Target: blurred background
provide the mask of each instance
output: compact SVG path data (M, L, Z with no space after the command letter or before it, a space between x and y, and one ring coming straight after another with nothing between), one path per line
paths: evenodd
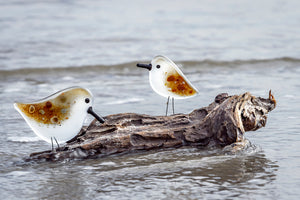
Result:
M124 2L119 0L103 1L83 0L79 1L63 0L14 0L8 1L0 0L0 187L2 199L194 199L230 199L234 198L257 199L298 199L300 183L299 112L300 99L296 92L300 91L300 2L296 0L235 0L137 1ZM213 101L218 93L241 94L247 91L257 96L267 97L270 88L278 102L277 108L270 113L266 127L254 132L246 133L246 137L252 142L252 147L238 155L226 155L218 150L202 150L191 148L174 149L166 151L156 151L130 155L114 156L108 158L83 161L66 161L62 163L25 163L21 160L31 153L50 149L50 145L37 138L22 118L12 106L15 101L25 102L39 99L64 88L76 85L89 88L95 96L94 110L103 116L124 112L133 112L154 115L164 115L166 99L153 92L149 84L147 71L136 67L137 62L150 62L155 55L165 55L181 67L184 73L200 92L198 96L190 99L175 101L175 113L189 113L194 109L206 106ZM92 118L88 117L85 125L89 124Z
M33 0L21 1L1 1L1 28L0 53L1 69L8 69L59 67L118 64L150 59L156 54L165 54L174 60L201 61L206 60L223 61L280 58L284 57L299 58L299 31L299 18L298 1L284 1L276 0L250 1L244 0L240 1L228 0L230 1L207 0L195 1L189 0L185 2L179 1L131 1L130 5L117 0L109 1L95 1L91 0L77 1L66 0L42 1Z

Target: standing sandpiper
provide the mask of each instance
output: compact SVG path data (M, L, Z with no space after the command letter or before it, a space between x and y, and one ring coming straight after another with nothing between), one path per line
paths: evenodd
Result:
M149 70L149 81L151 86L154 91L160 95L168 98L167 102L166 115L167 117L168 109L168 105L170 97L172 98L172 103L173 113L174 115L174 99L185 99L197 95L198 93L197 89L195 88L185 76L176 64L168 58L164 56L157 56L152 59L151 64L143 64L137 63L137 67L145 68Z
M27 123L32 129L36 135L47 142L52 144L52 151L53 149L53 141L54 139L59 147L58 143L63 143L75 137L80 131L82 127L84 121L88 113L94 116L100 123L104 123L104 119L93 112L92 107L93 101L93 97L92 93L88 90L84 88L80 87L71 87L57 92L43 99L36 101L28 103L15 103L14 106L19 113L20 113Z

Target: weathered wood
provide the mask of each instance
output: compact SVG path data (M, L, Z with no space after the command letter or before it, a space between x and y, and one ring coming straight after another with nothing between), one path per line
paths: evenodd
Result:
M195 110L189 114L178 114L170 116L153 116L141 114L129 113L124 113L106 116L104 124L100 124L98 121L94 120L88 127L84 127L79 135L73 140L68 142L65 146L58 149L54 152L49 151L34 153L26 160L39 160L44 159L53 161L54 160L81 158L85 158L97 156L104 156L116 153L133 151L185 146L190 145L204 147L223 147L227 145L243 144L244 140L244 133L247 131L254 131L265 126L268 112L274 109L277 104L270 90L268 99L253 96L248 92L241 95L228 96L227 92L216 96L215 101L206 107Z

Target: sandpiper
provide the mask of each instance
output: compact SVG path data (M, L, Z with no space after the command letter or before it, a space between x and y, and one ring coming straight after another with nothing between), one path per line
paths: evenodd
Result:
M168 111L168 107L170 96L172 99L172 103L173 113L174 115L174 99L185 99L197 95L198 93L197 89L192 85L179 68L173 61L168 58L164 56L157 56L152 59L151 64L143 64L137 63L137 67L145 68L149 70L149 81L151 86L154 91L160 95L168 98L167 102L166 115L167 116Z
M32 129L36 135L47 142L52 144L52 151L53 149L53 140L55 140L58 145L72 139L79 133L81 129L85 119L88 113L94 116L100 123L104 123L104 119L96 114L92 109L93 101L93 97L92 93L88 90L84 88L80 87L70 87L57 92L43 99L36 101L25 103L15 103L14 106L19 113L20 113L27 123Z

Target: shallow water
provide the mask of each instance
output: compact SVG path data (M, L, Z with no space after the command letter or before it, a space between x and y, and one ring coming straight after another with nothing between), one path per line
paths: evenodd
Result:
M118 1L102 2L80 1L73 3L66 1L46 1L38 4L34 1L18 2L1 2L0 11L0 26L5 27L0 29L0 127L0 189L1 199L211 199L298 199L300 183L299 110L300 98L297 93L300 89L300 66L299 43L300 18L298 1L243 1L239 3L234 2L204 1L200 4L192 1L181 2L147 3L141 8L141 3L133 1L132 6L125 7ZM12 105L14 101L28 101L42 98L58 90L74 85L78 85L89 88L95 96L94 110L103 116L111 114L126 112L146 113L152 115L164 115L166 100L153 92L148 82L148 72L135 67L136 62L148 61L157 54L165 54L181 66L185 74L201 93L192 99L175 101L175 111L179 113L190 113L193 109L209 105L218 93L240 94L247 91L257 96L267 97L270 88L278 103L277 108L270 113L266 127L254 132L247 132L246 136L252 143L252 147L235 155L228 155L217 149L184 148L142 152L114 156L98 159L67 161L56 163L24 163L23 159L31 153L50 149L50 145L36 137ZM89 116L85 124L93 120Z
M208 105L219 92L227 92L234 95L250 90L253 95L267 97L270 87L278 103L277 108L270 113L266 127L254 132L249 132L245 135L252 143L252 148L237 155L227 155L218 150L204 150L193 148L172 149L164 151L154 151L89 160L67 161L60 163L23 164L22 159L32 152L50 149L50 145L38 139L29 128L21 117L12 107L13 98L32 100L28 93L41 97L49 94L57 88L70 86L70 80L91 89L95 96L95 110L103 115L125 112L135 112L156 115L163 115L165 106L165 99L153 93L147 81L147 74L142 70L136 70L134 63L121 66L110 66L109 70L102 66L89 68L82 70L61 71L58 79L53 80L52 69L44 69L48 73L32 70L29 74L24 75L18 71L11 72L1 84L1 121L0 172L1 194L8 199L36 198L41 199L70 199L94 199L113 198L136 199L145 198L149 199L178 198L186 199L205 198L210 199L229 198L269 199L273 198L288 199L296 199L300 182L298 174L300 173L299 152L299 97L294 93L299 89L300 69L300 61L271 60L266 62L220 63L215 64L199 63L182 63L185 73L200 91L200 95L184 102L179 100L175 102L176 112L182 112L187 113L196 108ZM89 117L86 124L93 119Z

